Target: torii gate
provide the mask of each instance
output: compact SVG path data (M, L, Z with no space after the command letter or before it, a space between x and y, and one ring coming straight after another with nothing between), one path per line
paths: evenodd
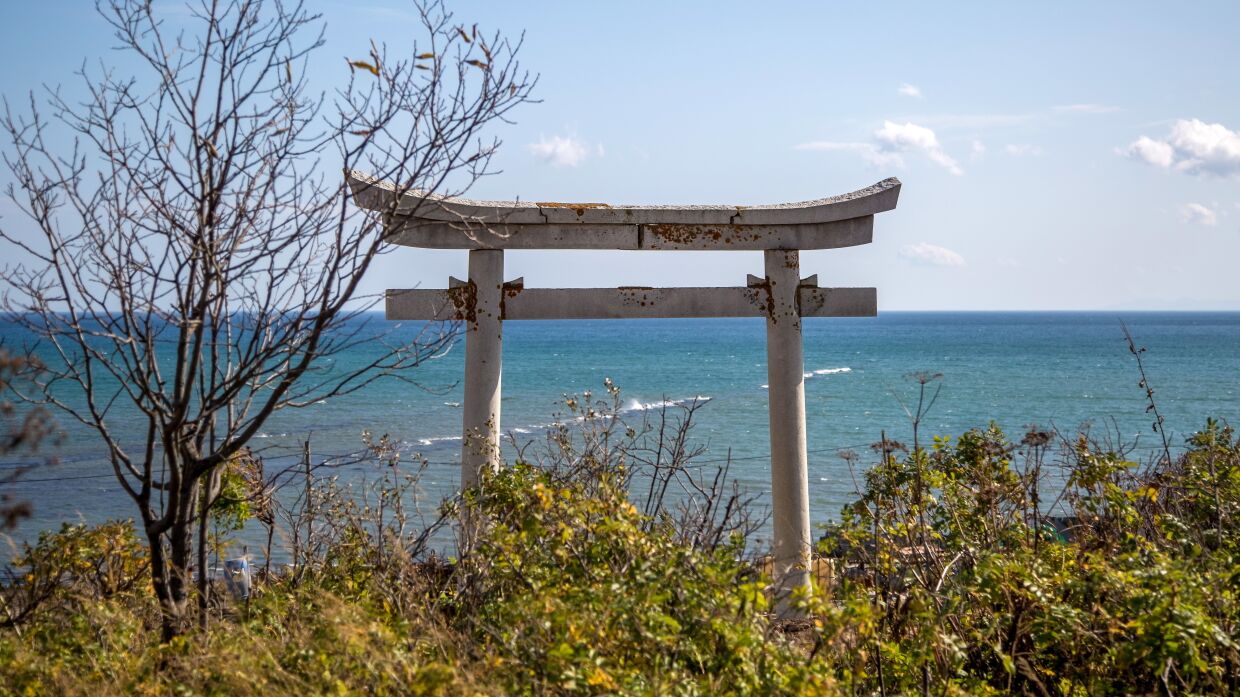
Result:
M594 203L541 203L473 200L397 190L394 185L351 171L348 179L360 207L385 213L386 233L394 244L425 248L469 250L467 282L451 279L448 290L387 290L386 317L391 320L459 320L467 323L463 414L462 489L476 483L483 468L499 467L502 326L503 320L724 317L766 317L775 595L782 615L791 612L786 600L796 588L810 586L812 541L809 506L801 317L871 317L877 313L875 288L819 288L816 276L800 278L799 250L840 248L872 242L873 215L896 208L901 182L893 177L856 192L806 202L759 206L616 206ZM522 279L503 281L504 249L675 250L762 250L765 263L765 277L748 276L746 287L702 288L662 288L526 289Z

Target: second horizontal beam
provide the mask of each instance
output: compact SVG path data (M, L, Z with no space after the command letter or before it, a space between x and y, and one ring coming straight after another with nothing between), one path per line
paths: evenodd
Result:
M735 317L765 317L769 308L768 290L762 286L750 288L724 287L651 288L637 287L607 288L532 289L505 288L502 301L502 318L510 320ZM467 285L446 290L388 290L386 298L386 318L392 320L469 320L472 314L473 286ZM876 290L872 288L820 288L804 286L798 290L801 317L864 317L877 315Z

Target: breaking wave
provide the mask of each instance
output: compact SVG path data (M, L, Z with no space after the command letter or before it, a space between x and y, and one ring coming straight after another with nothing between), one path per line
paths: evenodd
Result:
M621 414L688 406L694 403L700 404L711 401L712 397L699 395L690 398L644 402L635 399L631 399L618 410ZM530 424L504 429L505 433L525 435L547 431L561 424L551 423ZM460 435L452 436L439 436L415 439L416 446L430 447L452 442L458 442L462 440ZM579 417L563 423L581 422L584 417Z
M462 436L436 436L438 437L422 438L417 440L417 444L424 446L431 446L443 442L460 441Z
M675 400L663 400L652 402L641 402L635 399L630 399L620 410L620 412L629 412L655 410L672 407L678 407L689 406L695 402L700 404L711 401L712 397L699 395L695 397Z
M852 372L851 367L837 367L833 368L827 368L810 371L803 374L803 379L808 380L827 375L846 373ZM760 385L762 389L769 389L769 384Z

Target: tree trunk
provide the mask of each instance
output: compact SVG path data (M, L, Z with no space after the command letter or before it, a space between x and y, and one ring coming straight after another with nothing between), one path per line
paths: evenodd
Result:
M185 632L189 590L192 585L190 576L193 558L193 524L196 519L196 498L200 489L196 481L182 481L180 488L168 490L165 512L172 512L172 519L166 528L153 520L147 526L153 589L160 606L161 620L161 639L165 643Z
M160 608L161 634L161 642L167 643L183 632L184 604L184 594L183 585L175 582L177 575L172 568L163 533L147 533L148 545L150 552L150 565L153 589ZM180 601L178 602L178 585L180 585Z
M190 574L192 555L192 516L178 516L168 531L168 564L167 564L169 611L164 618L166 625L171 624L172 636L182 634L185 630L186 615L190 582ZM169 626L165 626L165 634L168 634Z

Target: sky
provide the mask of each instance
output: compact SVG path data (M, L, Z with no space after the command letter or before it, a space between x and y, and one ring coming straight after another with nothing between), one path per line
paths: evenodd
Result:
M666 204L762 204L813 199L851 191L896 175L904 184L897 210L876 216L874 243L848 249L802 252L803 274L818 274L822 286L877 286L880 310L1240 310L1240 40L1240 2L953 3L450 2L459 23L524 37L520 61L539 78L534 98L493 133L503 140L496 170L468 193L474 198ZM72 72L86 60L130 66L87 0L2 1L0 8L0 92L13 103L44 84L77 88ZM507 275L534 287L744 285L746 273L761 273L760 252L524 252L506 253ZM343 57L367 54L372 38L398 53L409 50L419 25L406 0L310 1L326 23L327 39L314 64L314 84L326 90L348 77ZM466 252L401 248L386 256L369 276L365 289L446 287L448 275L465 277Z

